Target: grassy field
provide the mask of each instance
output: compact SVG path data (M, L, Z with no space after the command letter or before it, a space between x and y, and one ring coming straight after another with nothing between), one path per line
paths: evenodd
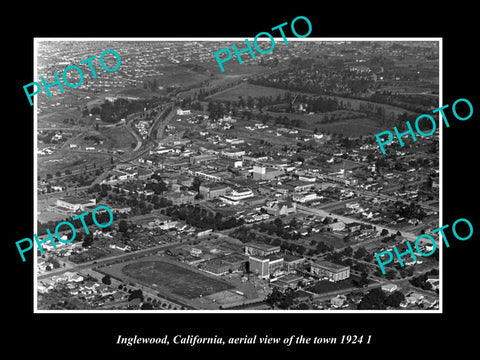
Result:
M93 153L75 153L68 150L58 150L54 154L46 156L38 156L37 160L38 176L43 177L48 173L53 175L59 170L63 175L67 169L73 171L88 165L90 169L93 163L100 167L102 165L109 164L110 157L106 155L101 155Z
M290 91L282 89L278 89L270 87L255 85L247 83L243 83L243 84L215 95L208 99L222 101L238 101L239 96L241 96L245 99L249 96L253 97L252 98L264 96L268 96L277 97L278 95L282 95Z
M121 269L122 273L130 277L150 285L154 285L168 289L172 293L188 299L193 299L202 296L213 294L218 292L233 289L231 285L211 278L183 267L170 263L162 261L142 261L128 264Z
M330 233L324 232L321 233L313 234L308 237L307 239L309 242L313 240L324 243L327 245L332 246L336 249L341 248L348 246L348 244L344 242L341 238L337 237Z
M384 130L384 129L375 122L366 118L358 118L356 119L351 119L328 124L317 124L316 128L317 127L321 132L340 133L345 136L354 137L366 135L372 135Z
M136 142L135 138L132 135L128 130L128 129L123 126L119 127L115 127L105 128L101 130L101 134L106 137L107 141L105 147L109 149L124 149L126 148L131 149L131 144Z

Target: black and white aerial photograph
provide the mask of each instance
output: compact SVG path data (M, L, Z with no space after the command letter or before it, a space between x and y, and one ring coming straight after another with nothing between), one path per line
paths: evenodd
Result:
M287 44L277 37L273 51L267 54L243 52L222 63L223 73L213 53L223 48L246 48L246 41L225 38L214 41L153 39L117 40L36 39L37 77L47 84L36 97L37 140L37 235L44 240L64 220L72 225L58 228L58 235L69 243L45 242L35 248L37 311L184 311L195 310L220 311L437 311L440 307L439 252L428 238L415 244L425 255L387 256L406 252L420 234L431 234L439 225L439 127L430 135L413 140L409 133L382 148L375 134L396 128L407 131L406 122L414 124L417 117L440 107L440 39L290 40ZM91 214L99 206L109 207L112 218L110 226L96 227ZM63 90L55 81L53 74L63 75ZM259 49L267 50L271 42L258 42ZM92 70L82 60L91 58Z
M2 284L7 332L5 352L32 349L37 360L54 356L171 360L190 357L217 359L271 357L282 359L325 357L340 359L368 359L397 353L404 357L435 358L453 348L469 353L478 341L477 333L467 326L475 319L475 290L479 240L477 156L479 107L475 12L471 5L456 3L448 7L407 2L382 4L337 2L295 3L146 3L50 4L30 4L22 11L10 12L16 26L4 21L3 139L3 189L7 195L3 213L4 273Z

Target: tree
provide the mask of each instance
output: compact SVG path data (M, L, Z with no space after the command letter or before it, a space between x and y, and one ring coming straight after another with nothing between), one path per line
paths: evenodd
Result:
M142 290L138 289L137 290L133 290L130 294L128 300L130 301L136 298L138 298L143 301L143 295Z
M303 302L299 304L298 303L297 309L300 310L308 310L310 309L309 305Z
M387 236L389 233L387 229L382 229L381 234L380 232L380 236Z
M385 293L380 288L376 288L371 290L368 294L364 296L362 300L358 306L358 309L363 310L369 310L378 309L382 310L386 308L385 307L384 301L386 297Z
M272 292L268 295L265 301L269 306L273 309L277 302L282 298L282 294L281 293L278 289L277 287L274 287Z
M150 303L143 303L140 308L142 310L149 310L153 309L153 305Z
M110 275L105 275L102 279L102 283L106 284L107 285L111 285L111 279Z
M354 254L354 258L356 259L360 259L364 257L368 253L366 249L363 247L359 247L355 253Z
M346 247L343 251L343 255L348 256L346 257L351 257L353 253L353 249L350 246Z
M361 287L365 286L369 284L368 275L368 271L362 271L361 276L359 283L359 284Z
M393 270L388 270L385 275L386 278L390 280L396 279L395 278L397 273L396 271L392 269Z
M52 257L47 260L52 264L53 268L60 268L60 264L58 260Z
M85 247L90 247L93 243L93 235L91 234L87 234L83 239L82 247L87 248Z
M118 225L119 227L119 231L125 233L129 229L128 224L125 220L121 220Z
M385 300L385 305L388 306L395 307L399 307L401 302L405 301L405 297L403 293L399 291L395 291L395 292L387 296Z
M201 180L197 177L196 176L192 182L192 189L196 191L197 193L199 190L199 188L201 184Z

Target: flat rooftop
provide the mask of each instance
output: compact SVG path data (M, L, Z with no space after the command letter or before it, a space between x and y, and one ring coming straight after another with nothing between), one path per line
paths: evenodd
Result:
M317 261L312 264L313 265L317 265L315 266L321 267L330 271L338 272L351 268L348 266L341 265L326 261Z

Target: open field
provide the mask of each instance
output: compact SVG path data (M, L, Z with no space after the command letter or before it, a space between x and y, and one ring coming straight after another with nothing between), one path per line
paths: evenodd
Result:
M139 262L134 262L121 266L120 273L112 274L118 278L126 275L131 278L138 280L155 288L162 289L187 299L193 299L201 296L205 296L234 288L233 286L221 281L206 276L178 265L163 261L143 261ZM120 270L112 268L110 269L101 269L106 272L117 272Z
M317 242L322 242L326 244L327 245L332 246L336 249L342 248L347 246L350 244L345 243L342 238L339 237L327 232L323 232L321 233L312 234L307 238L308 242L314 240Z
M336 133L340 133L345 136L352 137L362 136L367 135L373 135L385 129L380 126L375 122L367 118L358 118L356 119L351 119L328 124L318 124L316 127L322 132Z
M238 101L240 95L245 99L249 96L253 98L265 96L271 96L275 98L279 95L282 95L291 91L269 87L255 85L247 83L243 83L237 87L233 88L212 96L208 99L222 101Z
M241 76L255 74L267 71L269 68L259 65L254 62L246 64L247 63L240 64L237 60L233 58L229 61L223 64L225 72L221 72L221 70L212 52L212 62L203 62L201 65L215 75L216 78L230 78L233 76ZM219 49L222 47L219 43Z
M101 134L105 136L107 140L106 148L113 150L122 149L131 149L131 143L137 143L135 139L126 127L121 126L119 127L115 127L105 128L101 130Z
M104 165L109 164L110 157L105 155L101 155L94 153L83 153L64 150L59 150L50 155L37 157L38 175L43 178L48 173L53 175L59 170L63 175L67 169L74 171L83 168L87 165L90 169L94 163L99 167L103 164Z

